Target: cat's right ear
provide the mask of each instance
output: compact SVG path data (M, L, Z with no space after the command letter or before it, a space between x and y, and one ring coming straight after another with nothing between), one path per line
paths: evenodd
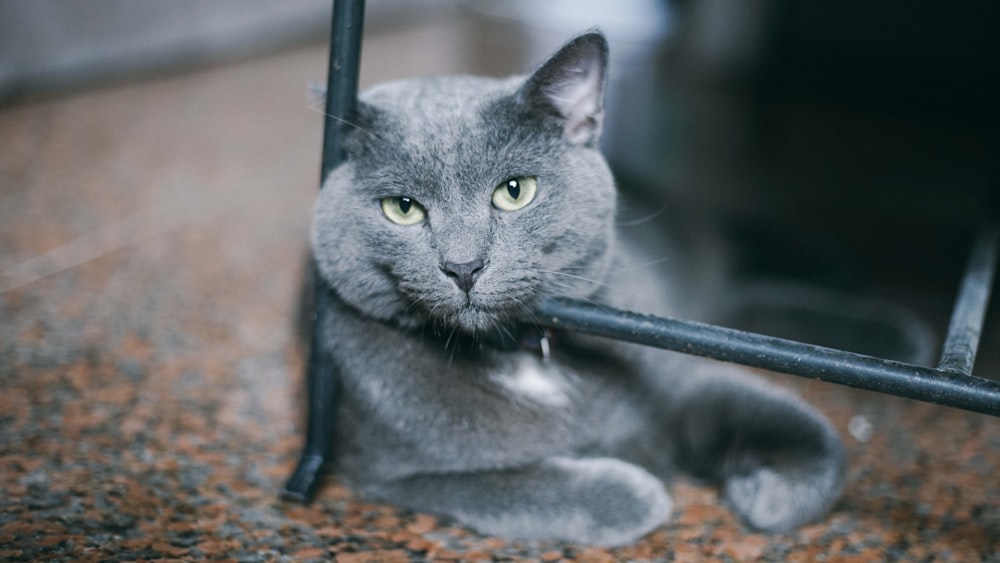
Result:
M603 34L598 31L590 31L570 40L529 77L517 94L518 101L534 112L540 112L543 119L559 126L565 139L574 144L594 145L599 138L604 114L604 94L606 82L608 55L608 44Z

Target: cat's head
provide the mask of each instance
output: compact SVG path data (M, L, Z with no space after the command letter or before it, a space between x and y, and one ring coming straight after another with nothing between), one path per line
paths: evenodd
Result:
M571 40L530 76L502 80L470 77L450 77L404 81L377 86L363 94L347 143L347 161L331 173L318 199L312 235L314 255L322 276L346 302L367 315L407 327L433 322L479 333L530 315L533 303L541 296L589 297L597 293L610 265L616 197L612 176L596 147L601 128L608 45L600 32L590 32Z

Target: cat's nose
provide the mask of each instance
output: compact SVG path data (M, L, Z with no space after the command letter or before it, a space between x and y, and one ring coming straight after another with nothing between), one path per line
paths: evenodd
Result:
M470 291L479 275L485 266L485 262L481 258L473 261L464 263L444 262L441 268L445 275L452 279L455 284L466 293Z

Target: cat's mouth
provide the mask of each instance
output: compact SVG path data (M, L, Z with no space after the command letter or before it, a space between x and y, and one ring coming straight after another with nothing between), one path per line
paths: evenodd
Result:
M509 307L485 306L478 304L472 299L467 299L466 304L451 311L441 319L448 324L469 333L481 333L496 330L515 321L514 309Z
M469 334L477 334L494 332L512 324L518 324L528 320L532 307L533 299L522 292L516 292L520 296L516 299L499 297L491 292L481 293L474 289L468 293L453 294L450 299L434 304L425 303L425 311L432 319L434 323L456 329Z
M409 295L413 313L424 317L424 322L429 322L442 328L455 329L468 334L489 333L529 321L537 293L533 278L524 275L514 278L485 275L465 288L451 279L443 279L432 287L422 286L401 286L402 290Z

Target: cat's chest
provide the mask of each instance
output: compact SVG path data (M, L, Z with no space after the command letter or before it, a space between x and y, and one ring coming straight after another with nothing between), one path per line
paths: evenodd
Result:
M487 378L500 394L509 400L521 403L528 403L546 407L566 407L574 400L580 380L572 371L554 361L529 352L521 352L512 355L507 361L495 366L487 374Z

